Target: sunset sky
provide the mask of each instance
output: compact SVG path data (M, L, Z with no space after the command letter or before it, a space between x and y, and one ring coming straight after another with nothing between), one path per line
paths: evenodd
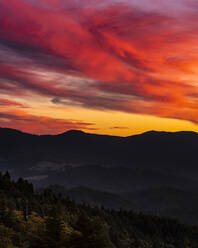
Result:
M108 134L125 136L150 130L178 131L183 130L198 131L198 0L192 0L81 0L0 0L0 126L18 129L31 133L44 134L56 134L72 129L78 129L93 133Z

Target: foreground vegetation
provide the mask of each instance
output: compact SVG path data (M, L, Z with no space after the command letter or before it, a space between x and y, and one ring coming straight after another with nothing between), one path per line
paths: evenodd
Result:
M152 216L147 216L140 213L128 212L123 210L117 211L82 204L78 204L68 199L63 198L61 195L56 196L48 189L39 194L34 192L33 185L20 178L17 182L11 180L9 173L0 174L0 247L3 248L198 248L198 228L186 226L174 220Z

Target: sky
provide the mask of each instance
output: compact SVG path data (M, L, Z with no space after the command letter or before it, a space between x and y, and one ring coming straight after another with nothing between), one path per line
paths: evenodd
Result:
M176 131L186 130L198 132L198 4L197 0L85 0L0 0L0 126L18 129L26 132L38 134L57 134L72 129L79 129L86 132L115 135L126 136L151 130Z

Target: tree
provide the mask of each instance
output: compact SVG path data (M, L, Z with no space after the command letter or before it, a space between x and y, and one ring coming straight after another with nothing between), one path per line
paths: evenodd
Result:
M63 221L61 217L61 213L59 208L57 207L53 207L50 212L48 217L46 219L45 223L46 227L43 240L43 247L50 248L60 248L61 246L61 237L63 226Z
M80 245L79 247L74 247L77 248L113 248L115 247L111 241L109 236L109 232L108 227L106 223L101 221L102 220L98 217L91 217L93 218L88 217L85 213L82 213L79 218L77 223L77 227L76 227L82 234Z
M0 247L3 248L16 248L16 247L13 243L13 242L12 238L16 235L13 231L13 230L10 229L1 224L0 227Z

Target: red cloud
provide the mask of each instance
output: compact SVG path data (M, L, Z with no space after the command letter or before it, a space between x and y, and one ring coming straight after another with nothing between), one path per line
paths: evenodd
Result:
M0 58L0 92L8 94L15 94L22 97L26 97L32 93L50 97L54 104L73 104L88 108L106 109L124 111L131 113L151 114L151 115L189 120L198 123L197 111L198 103L196 95L197 87L194 82L195 78L198 58L197 42L198 38L197 27L197 17L192 8L187 10L185 1L181 1L178 10L183 16L168 13L164 10L160 12L137 8L137 1L124 2L106 1L82 1L78 2L69 0L65 1L48 0L35 2L18 0L0 0L0 54L5 55ZM196 1L191 1L191 6L197 9Z
M45 134L56 134L64 132L71 129L96 130L95 129L92 123L88 123L80 121L71 120L57 119L58 118L40 117L31 115L23 111L17 111L11 112L1 112L0 115L0 125L1 127L5 127L22 130L22 131L30 133Z
M4 106L7 107L12 106L17 107L24 108L27 107L23 104L12 100L5 99L1 99L0 97L0 107Z

